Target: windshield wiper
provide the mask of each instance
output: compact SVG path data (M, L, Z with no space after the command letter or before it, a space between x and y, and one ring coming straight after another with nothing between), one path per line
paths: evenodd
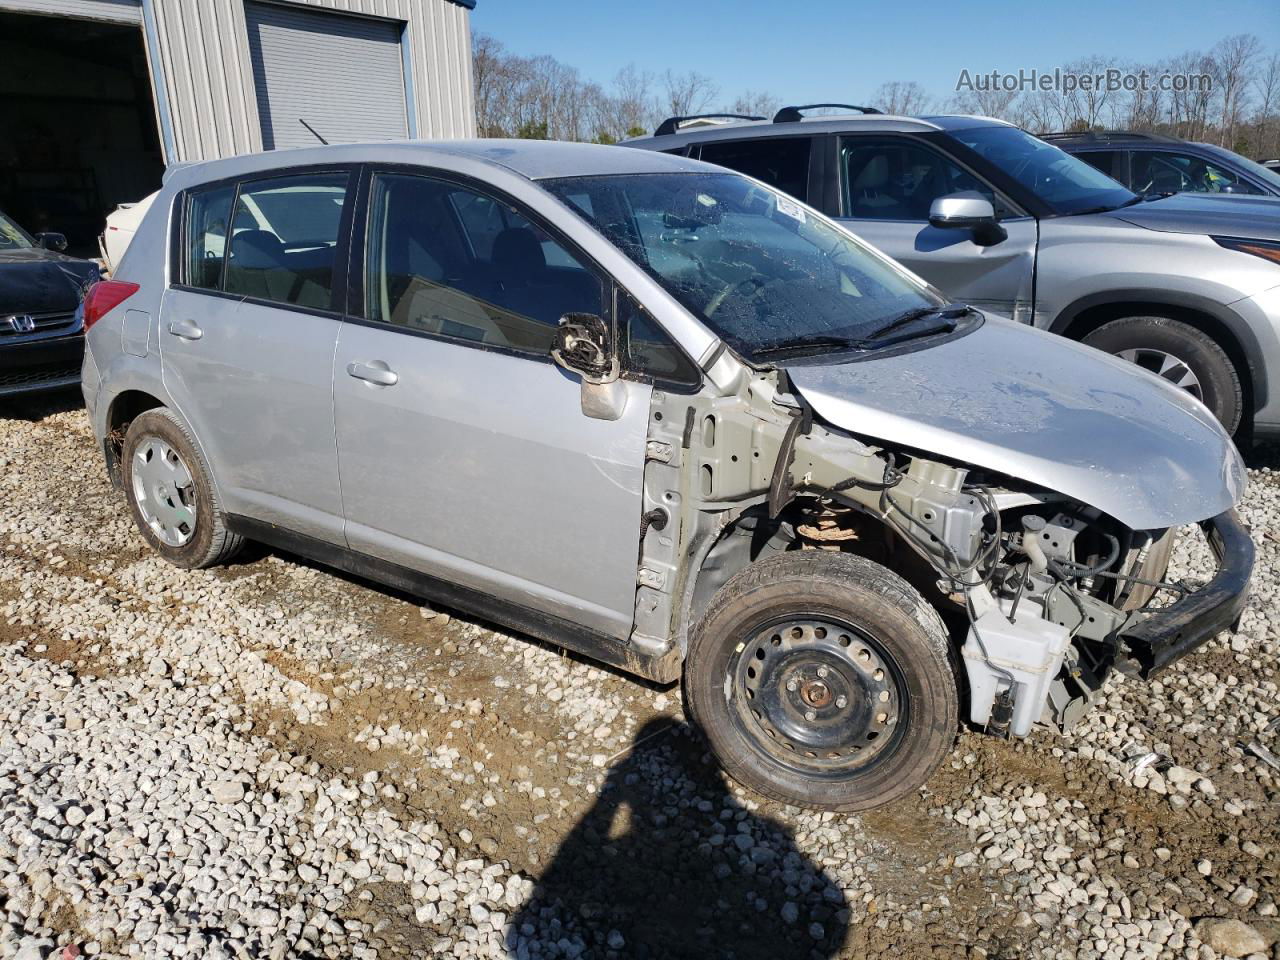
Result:
M819 352L829 349L860 349L865 347L865 340L829 335L812 335L784 341L752 350L754 357L783 357L789 355L798 355L809 352Z
M896 317L883 326L864 337L862 341L869 343L878 340L919 320L936 317L941 320L952 321L948 324L939 325L940 330L954 327L956 320L970 312L971 308L967 305L960 304L942 308L932 307L915 308Z

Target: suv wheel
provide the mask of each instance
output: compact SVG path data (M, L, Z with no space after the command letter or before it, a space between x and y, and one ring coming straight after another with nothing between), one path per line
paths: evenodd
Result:
M958 727L958 687L943 623L917 591L890 570L858 556L821 551L797 551L761 561L736 574L720 589L693 633L686 660L684 686L690 713L729 775L773 800L847 812L881 806L922 786L951 749Z
M1108 322L1084 338L1084 343L1135 363L1190 393L1207 406L1231 434L1239 427L1243 412L1243 394L1239 374L1223 349L1215 340L1189 324L1168 318L1151 316L1124 318Z
M122 452L123 483L138 528L151 547L176 566L190 568L211 566L228 560L242 547L243 538L228 531L206 466L185 426L165 407L144 412L132 422L126 434Z

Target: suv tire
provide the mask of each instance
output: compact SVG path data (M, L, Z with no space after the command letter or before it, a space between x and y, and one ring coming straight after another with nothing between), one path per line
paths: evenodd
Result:
M243 546L243 538L228 531L208 468L186 426L168 409L163 407L146 411L133 420L126 433L122 451L122 473L124 489L139 530L150 546L176 567L201 568L220 564L231 558Z
M1197 389L1189 390L1210 409L1230 434L1236 433L1243 415L1243 390L1238 371L1221 346L1207 334L1184 322L1158 316L1137 316L1107 322L1084 338L1085 344L1134 362L1176 384L1181 380L1194 380ZM1169 367L1171 361L1180 362Z
M838 811L854 811L880 806L921 788L949 752L958 729L958 686L947 634L937 613L912 586L888 569L858 556L824 551L796 551L763 560L737 573L719 590L693 632L685 664L684 690L691 717L728 773L746 786L777 801Z

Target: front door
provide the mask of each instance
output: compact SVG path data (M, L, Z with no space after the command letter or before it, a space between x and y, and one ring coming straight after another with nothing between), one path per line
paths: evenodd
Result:
M164 383L178 410L192 428L214 472L225 509L338 544L343 538L332 402L333 356L341 320L331 303L349 172L332 171L283 176L193 191L186 199L179 281L166 291L159 322Z
M581 410L579 381L548 359L558 318L572 311L610 317L604 280L593 268L507 202L442 178L380 172L370 184L363 317L343 324L336 352L334 398L342 490L349 547L622 639L633 622L646 429L651 387L626 381L627 401L620 420L589 419Z
M950 298L1005 317L1030 323L1033 309L1033 283L1038 230L1035 218L1019 215L985 183L938 150L910 138L858 135L841 138L838 166L842 193L841 220L849 229L935 286ZM991 199L1008 238L989 246L979 246L969 230L936 228L928 223L931 203L939 197L966 191L978 191Z

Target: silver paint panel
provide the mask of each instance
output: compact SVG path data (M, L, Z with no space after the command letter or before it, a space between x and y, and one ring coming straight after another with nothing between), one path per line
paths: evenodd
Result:
M343 526L332 409L332 365L339 321L308 314L172 288L165 293L158 327L164 382L173 403L201 441L206 457L217 477L224 510L267 521L328 542L341 543ZM168 332L170 323L195 320L202 333L198 340L184 340Z
M940 345L896 356L843 364L789 368L795 384L823 418L851 432L993 470L1061 493L1099 509L1133 529L1154 529L1200 521L1233 507L1245 491L1245 469L1235 447L1205 406L1151 374L1094 350L1019 324L990 318L979 331Z
M550 363L365 325L343 324L335 366L334 393L342 485L349 547L574 621L623 640L633 622L645 442L651 387L626 381L627 403L618 421L595 420L581 413L579 380ZM347 375L348 363L383 363L398 375L394 386L380 386Z

